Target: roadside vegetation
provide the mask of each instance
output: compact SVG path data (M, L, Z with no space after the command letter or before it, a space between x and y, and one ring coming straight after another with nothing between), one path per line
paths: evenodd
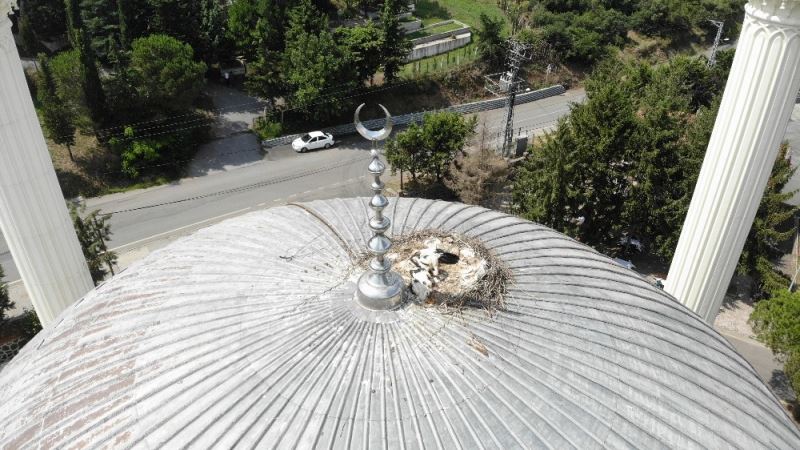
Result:
M491 95L474 82L485 74L503 70L506 38L512 33L538 50L525 73L532 89L557 82L568 86L580 83L584 74L602 61L621 52L630 58L656 61L670 54L708 45L713 32L706 19L723 19L733 35L745 0L705 0L691 4L675 0L531 1L499 0L418 0L411 13L426 27L452 18L472 26L475 40L467 47L412 63L405 63L412 36L400 31L409 4L400 0L235 0L229 3L212 0L25 0L15 22L23 55L42 55L30 81L65 196L91 195L155 184L179 177L199 146L208 139L215 114L203 92L204 84L219 77L220 68L246 63L245 90L270 102L267 114L254 125L262 137L346 122L354 106L367 100L394 104L394 114L439 108L463 99L474 100ZM465 95L461 86L469 86L471 95ZM455 27L447 24L434 32Z
M608 254L616 254L627 250L619 244L625 236L638 236L651 252L667 262L673 255L713 127L732 55L727 53L720 56L720 63L712 69L696 58L679 57L659 66L612 59L598 67L586 82L587 101L573 107L569 117L561 120L554 132L535 143L517 175L514 187L514 204L518 213L529 219L548 225ZM778 247L792 234L790 219L797 210L783 203L793 195L780 193L793 173L787 159L787 148L782 148L739 266L739 272L753 276L755 291L768 293L788 286L788 280L773 269L772 260L782 255Z

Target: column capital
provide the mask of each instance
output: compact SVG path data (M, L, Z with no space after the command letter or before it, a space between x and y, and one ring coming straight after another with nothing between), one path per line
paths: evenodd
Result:
M746 15L749 17L760 21L772 23L779 25L794 27L800 27L800 0L751 0L745 5Z
M0 0L0 51L6 51L14 47L14 40L11 31L11 21L9 16L17 6L17 0Z
M8 15L11 14L14 9L17 9L17 0L0 0L0 23L7 19Z

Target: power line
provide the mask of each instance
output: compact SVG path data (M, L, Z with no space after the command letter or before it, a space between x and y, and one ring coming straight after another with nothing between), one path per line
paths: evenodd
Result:
M99 135L112 130L119 130L129 126L134 127L140 125L146 125L152 123L160 122L171 119L191 116L197 114L197 112L191 112L189 113L179 114L170 116L166 116L162 118L129 123L121 125L118 125L96 130L95 133ZM269 101L262 99L255 100L207 110L203 112L219 112L225 110L250 106L261 106L266 105ZM347 82L330 87L329 89L336 88L351 84L351 82ZM348 92L358 88L347 87L349 88L341 90L344 92Z
M130 138L124 136L124 131L102 135L102 137L108 139L121 137L123 142L138 139L166 134L170 132L174 132L197 128L208 125L215 120L222 117L222 110L256 104L262 105L266 103L260 101L256 101L209 110L171 116L155 120L138 122L138 124L149 124L176 118L182 118L192 116L200 116L200 117L181 122L174 123L168 122L135 131L152 130L190 123L199 123L197 126L177 128L163 132L140 135L138 134ZM329 97L343 93L356 92L356 94L343 97L339 100L344 100L398 88L406 85L418 83L418 80L410 80L400 83L396 83L376 89L365 87L359 87L330 92L322 95L312 102L299 104L288 108L283 109L284 112L301 110L321 104L327 101ZM103 130L123 129L129 126L134 126L136 123L107 128ZM203 113L209 111L218 111L210 117L203 117ZM96 132L97 136L101 136L100 132ZM206 121L209 123L200 123Z

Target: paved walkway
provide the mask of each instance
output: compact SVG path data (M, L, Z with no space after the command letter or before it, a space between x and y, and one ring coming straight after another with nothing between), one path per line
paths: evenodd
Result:
M201 146L187 169L187 176L192 177L197 177L229 170L253 164L263 159L258 137L250 131L250 127L254 120L261 115L267 103L263 100L245 93L239 90L216 84L210 83L205 91L211 98L218 117L212 128L213 140Z

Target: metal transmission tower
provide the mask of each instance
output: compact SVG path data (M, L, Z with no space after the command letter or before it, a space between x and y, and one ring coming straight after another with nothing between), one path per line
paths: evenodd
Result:
M508 88L507 95L507 114L505 131L503 145L503 156L509 156L513 151L512 147L513 141L513 124L514 106L516 94L519 90L520 84L518 77L522 63L531 58L530 51L530 46L510 38L508 44L508 68L505 79L501 78L501 86L507 83Z
M500 151L503 156L511 156L513 152L512 144L514 135L513 130L514 110L516 94L522 92L525 82L520 76L521 68L524 62L534 59L550 62L545 70L547 80L556 66L552 63L554 56L553 49L545 43L533 47L528 44L517 41L512 37L508 41L507 67L505 72L486 75L486 89L498 97L506 97L507 114L504 134Z
M709 67L713 67L716 63L716 57L721 40L724 27L724 22L716 20L708 20L717 27L717 32L713 46L711 52L707 65Z

